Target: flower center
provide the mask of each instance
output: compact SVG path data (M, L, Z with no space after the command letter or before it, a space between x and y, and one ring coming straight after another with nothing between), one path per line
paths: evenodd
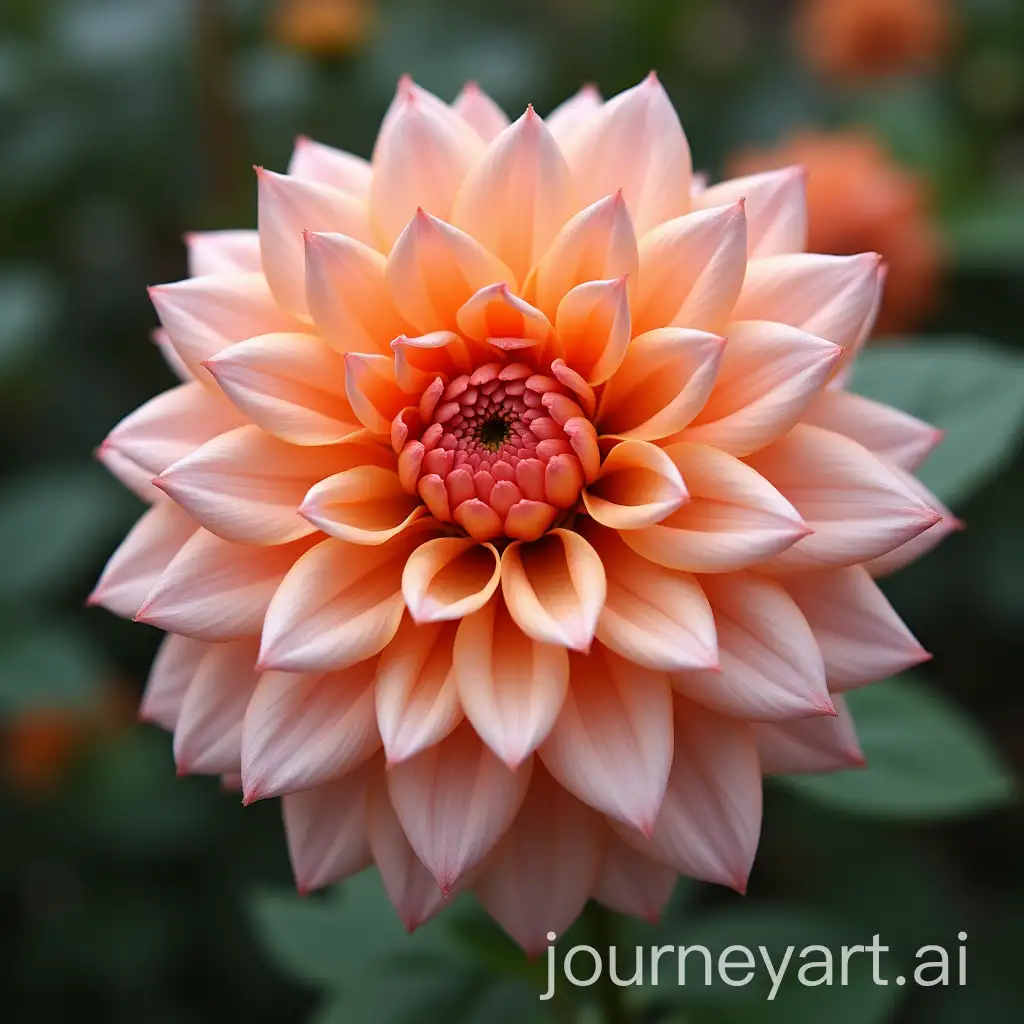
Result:
M505 537L529 541L541 537L562 516L577 506L585 475L573 443L573 420L585 418L571 391L557 379L538 372L527 364L495 362L445 382L438 377L422 396L419 409L424 428L418 440L407 440L400 454L399 472L407 488L416 490L436 520L460 525L469 535L480 541Z

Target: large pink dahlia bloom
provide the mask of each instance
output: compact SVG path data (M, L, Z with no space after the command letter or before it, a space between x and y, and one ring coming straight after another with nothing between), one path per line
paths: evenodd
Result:
M544 120L529 108L514 124L475 86L450 106L405 80L384 119L371 162L300 139L288 175L259 171L259 231L191 235L191 278L151 290L163 326L156 338L184 382L131 413L100 446L100 458L151 505L108 564L92 600L167 631L144 698L141 715L172 729L178 769L240 780L246 802L279 795L299 888L326 886L375 862L400 916L411 929L435 913L453 887L471 886L492 915L529 951L569 925L590 896L624 913L656 917L679 872L743 890L759 838L762 773L838 770L862 761L841 692L897 672L927 657L872 579L933 547L954 521L909 473L939 439L927 424L843 390L844 371L873 324L883 277L878 257L806 255L802 172L789 168L700 189L692 179L689 147L669 99L654 76L605 103L586 88Z

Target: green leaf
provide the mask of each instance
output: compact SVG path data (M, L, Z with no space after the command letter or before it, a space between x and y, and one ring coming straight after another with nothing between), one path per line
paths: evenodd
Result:
M1000 806L1010 800L1014 789L1007 771L982 733L963 713L935 691L916 679L904 677L851 692L847 698L868 764L866 769L816 775L782 777L780 782L803 795L834 808L853 813L916 820L951 818Z
M98 466L84 465L73 467L52 466L46 470L24 475L6 483L0 510L0 563L4 568L0 581L0 599L19 603L67 587L69 578L93 564L113 536L123 527L133 500Z
M86 708L92 706L100 695L103 678L107 670L105 661L88 639L72 627L51 624L44 626L37 626L0 636L0 715L42 707Z
M946 431L946 436L918 473L923 483L947 504L961 504L1007 463L1019 446L1024 410L1024 361L1017 355L981 341L968 339L908 340L904 343L873 345L856 362L850 389L912 414Z

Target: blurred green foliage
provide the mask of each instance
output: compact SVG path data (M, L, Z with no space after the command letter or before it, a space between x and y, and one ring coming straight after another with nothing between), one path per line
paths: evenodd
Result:
M610 95L656 67L679 109L700 168L718 173L731 152L808 124L865 126L929 182L949 262L928 340L869 351L854 387L931 420L949 433L923 475L970 528L886 584L897 607L936 658L919 679L890 682L852 697L871 769L841 777L795 780L769 786L762 849L747 899L683 883L658 927L587 913L560 944L612 934L625 958L636 943L817 943L881 933L908 958L917 946L971 933L971 983L961 990L879 989L858 975L848 989L786 989L770 1004L759 990L624 989L619 1020L700 1023L748 1021L937 1024L1014 1019L1023 990L1012 952L1024 946L1024 822L1007 780L1024 765L1024 698L1018 685L1024 650L1024 482L1017 442L1024 400L1024 6L1017 0L961 0L953 54L935 75L838 88L811 79L788 43L788 0L535 0L499 6L461 0L378 0L370 33L342 55L316 58L283 47L268 31L271 3L260 0L6 0L0 11L0 453L0 740L8 746L25 715L42 706L74 712L96 705L117 678L139 691L158 636L82 606L93 579L139 506L90 461L91 451L118 419L173 381L147 337L155 322L144 287L185 274L182 231L254 223L253 162L282 170L298 132L365 154L400 72L448 98L473 77L514 115L530 101L546 111L589 79ZM0 942L3 946L0 1020L154 1023L233 1020L356 1023L593 1021L606 991L578 989L579 1007L537 1001L544 964L528 962L468 897L409 940L388 908L378 879L369 873L322 897L294 898L276 806L241 808L211 780L175 779L168 736L118 722L84 741L65 777L43 792L25 790L6 777L0 799Z

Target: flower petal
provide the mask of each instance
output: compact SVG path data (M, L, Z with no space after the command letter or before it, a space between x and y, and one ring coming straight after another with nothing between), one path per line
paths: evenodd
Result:
M529 762L514 773L501 763L465 722L440 743L392 767L387 774L388 793L408 841L444 892L449 892L463 875L478 865L507 831L524 800L532 771Z
M672 685L678 692L714 711L739 718L771 721L835 714L826 683L825 667L816 637L797 604L778 583L747 572L702 577L700 581L712 608L717 629L720 668L672 675Z
M530 105L525 114L492 141L483 157L470 171L457 194L452 213L452 223L475 238L506 263L520 281L547 250L558 231L574 211L572 176L558 145L543 121Z
M626 279L628 288L633 289L637 277L638 261L637 242L632 220L620 190L598 200L575 215L563 226L526 282L523 294L551 319L555 318L560 302L570 290L587 281Z
M338 352L373 352L390 355L390 340L405 332L407 326L394 307L385 282L386 259L379 252L343 234L305 232L305 289L310 314L320 329L324 340Z
M834 699L837 715L777 723L753 723L751 728L756 744L763 772L768 775L824 772L863 767L866 763L857 739L853 720L842 697L837 695Z
M648 441L667 437L681 430L699 413L712 391L726 344L723 338L700 331L678 328L661 328L634 337L621 364L608 383L602 395L597 419L598 428L602 433Z
M671 896L679 874L646 857L615 835L611 835L607 841L599 875L592 890L592 897L612 910L644 919L653 924L657 923Z
M256 642L253 638L230 643L210 645L198 665L180 708L174 735L174 755L179 774L218 774L239 771L242 725L245 709L255 687L258 675L255 669Z
M672 104L653 71L644 81L612 98L576 132L565 141L566 158L574 174L580 201L588 203L622 188L639 233L686 212L690 204L691 157L688 144Z
M554 529L536 542L512 542L502 554L501 573L502 592L510 613L523 632L537 641L584 651L589 649L606 592L604 572L599 556L581 535L564 529Z
M345 395L345 359L316 337L306 334L271 334L250 339L230 347L205 364L233 404L259 427L293 444L308 445L333 444L358 434L362 429Z
M374 243L366 202L346 192L311 181L258 169L258 218L262 264L270 289L283 308L301 316L308 316L305 289L304 231L337 232L369 245Z
M515 339L522 339L526 342L534 342L541 350L550 344L554 330L548 319L542 312L512 293L506 284L500 283L480 289L458 310L456 317L459 330L467 337L480 342L487 340L505 342Z
M806 248L807 234L806 174L803 167L792 166L723 181L705 189L694 198L694 208L707 209L744 200L746 208L748 257L752 259L787 253L801 252Z
M457 191L468 171L483 155L485 144L475 130L456 112L410 82L403 81L381 128L373 153L373 178L370 191L370 207L374 228L387 251L419 209L448 220Z
M545 118L546 124L564 151L570 138L592 118L602 108L603 100L596 86L591 83L583 86L574 94L551 111Z
M457 311L474 293L485 286L503 282L515 287L515 276L511 270L470 236L422 210L416 211L396 242L389 257L385 275L392 299L400 314L417 329L424 333L457 329Z
M368 161L351 153L328 146L304 136L299 136L296 140L287 173L291 177L320 184L349 194L364 201L368 199L370 185L372 178L372 169Z
M640 555L665 567L694 572L730 572L749 567L794 545L808 530L796 509L762 476L730 455L710 447L679 442L664 449L675 464L691 497L688 503L657 525L624 533L623 540Z
M632 530L656 524L680 508L689 498L682 478L671 458L661 449L645 441L624 440L615 445L604 459L597 477L582 493L582 500L591 517L598 522L615 530Z
M626 278L613 280L589 281L577 286L567 293L559 304L555 321L555 325L565 362L591 385L605 383L621 365L632 335Z
M154 659L140 705L138 715L141 721L155 723L172 732L178 720L182 703L200 662L209 650L209 645L183 636L169 634L164 637Z
M456 333L448 331L437 331L430 334L411 338L403 334L393 339L389 347L389 357L393 359L393 371L395 383L408 399L423 392L439 376L449 378L470 371L474 368L469 356L469 348L465 340Z
M523 635L510 616L503 599L497 595L483 608L464 619L459 627L454 650L454 667L462 708L479 736L510 769L518 767L548 735L564 701L569 675L568 657L564 648L537 642Z
M718 663L715 622L709 603L695 577L656 565L633 552L614 531L591 525L584 533L602 559L607 579L607 596L598 621L596 636L603 644L628 660L650 668L669 672L711 667Z
M421 544L410 556L403 571L402 588L406 604L414 620L419 623L459 620L483 607L495 592L500 581L500 556L492 544L479 544L471 538L453 537L440 537Z
M376 684L376 708L377 720L389 765L400 762L439 742L453 730L463 718L453 667L453 648L457 626L453 623L432 623L419 626L406 616L394 638L381 653Z
M748 458L747 462L789 499L814 531L761 568L778 573L850 565L880 556L924 532L940 520L941 514L929 505L894 471L856 442L817 427L800 424L778 441Z
M742 287L746 265L746 220L743 202L728 206L699 211L666 222L640 237L638 286L633 305L636 334L662 327L673 326L721 333Z
M170 563L149 594L134 619L168 631L210 641L229 640L258 634L270 599L295 560L310 546L310 537L274 547L256 547L229 543L203 529L198 529Z
M650 833L659 812L673 758L671 715L672 696L667 675L633 664L600 645L589 655L570 654L570 688L558 719L539 752L544 765L561 785L590 806L643 832Z
M477 133L485 142L490 142L509 125L509 118L495 102L476 82L470 81L463 88L452 104L452 109L461 116Z
M907 471L914 471L943 438L944 432L904 412L856 394L834 388L820 391L802 415L802 421L851 438L875 454Z
M601 867L606 831L600 817L565 791L541 769L536 769L521 811L489 860L474 888L485 909L532 958L538 956L547 948L549 931L561 935L580 914Z
M264 667L293 672L340 670L379 653L396 634L405 608L400 585L405 560L423 535L414 527L379 546L356 545L332 538L322 541L297 560L280 585L267 612L260 658Z
M258 545L287 543L311 533L315 527L296 511L310 487L338 469L339 461L384 461L390 454L370 445L351 445L322 448L297 447L284 442L250 424L222 434L169 467L157 478L156 483L201 526L231 542Z
M768 321L736 321L728 326L728 338L713 390L703 407L678 439L710 445L737 456L747 455L779 438L796 424L816 395L821 394L827 379L842 353L838 346L794 328Z
M286 794L281 801L289 854L298 892L302 894L331 885L357 873L372 863L366 824L366 790L370 771L365 765L329 783L299 792Z
M188 253L188 270L191 277L220 274L262 273L258 232L253 230L223 230L217 231L190 232L185 237Z
M294 675L282 672L267 672L261 676L246 710L242 734L241 765L245 803L307 789L341 777L367 760L381 745L374 705L374 685L378 660L371 659L325 675Z
M182 548L198 529L198 524L174 502L164 499L157 502L139 519L107 562L88 600L89 605L99 605L124 618L134 618L158 580Z

